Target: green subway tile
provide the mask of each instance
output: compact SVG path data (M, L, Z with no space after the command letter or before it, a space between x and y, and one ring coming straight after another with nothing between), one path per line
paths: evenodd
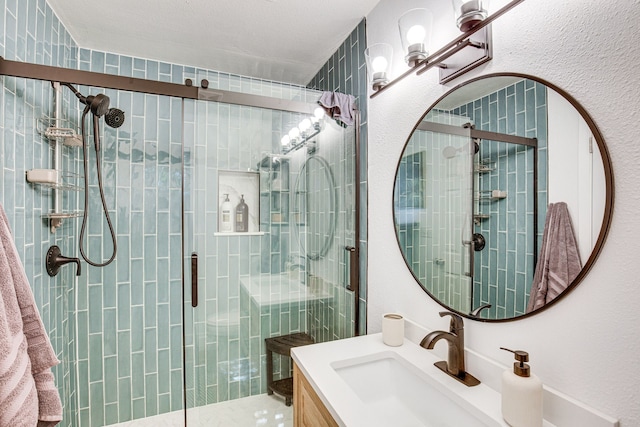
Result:
M90 384L91 414L90 412L91 425L99 426L104 425L104 405L103 386L103 382L95 382Z
M85 426L89 426L92 425L91 422L91 413L89 409L85 409L81 409L79 415L79 425ZM102 425L102 423L98 424L96 425Z
M145 400L141 398L139 399L135 399L132 401L133 407L133 419L139 419L145 417Z
M157 374L150 374L145 376L145 387L146 397L145 401L146 405L146 416L152 416L158 414L158 378Z
M158 397L158 412L159 414L163 414L171 411L171 398L170 394L160 394ZM164 383L161 380L160 384Z
M126 330L130 329L131 325L130 307L131 303L130 293L131 291L131 285L128 283L118 284L117 291L117 306L118 324L117 326L118 330Z
M145 373L153 373L157 372L157 351L156 332L156 328L145 329L144 355L145 357Z
M110 404L105 405L105 425L108 425L116 423L120 420L119 419L118 404L114 403Z
M170 381L168 381L168 374L170 370L170 354L169 350L158 350L158 367L157 371L160 379L158 386L158 391L161 393L170 393Z
M102 321L102 286L96 285L89 285L89 333L96 333L102 331L103 326Z
M156 282L146 282L144 286L144 298L145 302L144 313L144 324L146 328L156 327L157 322L156 315L157 311L156 300L157 300L156 289Z
M171 369L181 369L182 365L182 326L171 326Z
M135 306L131 308L132 326L131 332L132 344L132 351L142 351L144 348L144 324L143 320L144 308L141 306Z
M107 356L115 355L117 350L117 334L116 313L116 309L107 309L109 310L104 310L103 315L104 329L103 333L104 347L104 355Z
M102 340L103 338L101 334L91 334L89 337L89 382L101 381L103 378L103 353Z
M183 409L182 388L182 370L171 370L171 410L174 411Z
M79 403L78 402L80 408L88 408L90 395L89 394L89 374L88 361L82 360L77 363L78 369L78 376L79 380L78 384L79 388L77 392Z
M118 333L118 354L117 358L118 366L118 373L119 377L126 377L131 375L131 365L130 360L131 354L131 333L127 331Z
M137 398L144 397L145 393L144 387L145 385L144 374L145 370L144 361L144 353L132 353L132 396L134 399ZM135 404L134 407L135 410Z
M106 357L104 360L104 368L105 376L104 381L105 403L117 403L118 392L117 377L118 379L117 359L114 355L114 357Z

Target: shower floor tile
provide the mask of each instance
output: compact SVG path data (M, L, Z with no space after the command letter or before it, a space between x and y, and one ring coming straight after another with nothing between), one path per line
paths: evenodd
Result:
M188 427L293 427L293 406L286 407L283 399L263 394L210 405L189 410ZM184 416L182 410L170 413L112 425L116 427L170 427L184 425Z

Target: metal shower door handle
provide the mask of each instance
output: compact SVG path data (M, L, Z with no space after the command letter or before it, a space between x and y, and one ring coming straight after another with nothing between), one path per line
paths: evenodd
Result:
M197 307L198 303L198 256L196 252L193 252L191 256L191 304L193 308Z
M358 286L359 277L358 276L358 256L356 248L352 246L346 246L345 250L349 252L349 284L347 287L348 290L353 292Z
M473 240L463 240L463 245L467 246L468 244L469 262L469 271L464 273L467 276L473 278L474 268L474 259L475 245L475 241Z

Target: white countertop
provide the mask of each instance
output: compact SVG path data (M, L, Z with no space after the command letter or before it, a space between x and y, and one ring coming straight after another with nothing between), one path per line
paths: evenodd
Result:
M483 384L473 387L467 387L439 370L433 363L439 360L432 352L421 347L405 338L403 346L390 347L383 344L381 333L352 338L300 347L292 349L292 356L298 366L338 424L347 427L389 427L389 419L383 420L366 410L366 406L356 394L338 374L332 365L348 359L367 356L382 352L395 352L433 379L433 387L454 398L458 404L489 426L509 426L502 420L500 393ZM552 425L545 422L545 426Z

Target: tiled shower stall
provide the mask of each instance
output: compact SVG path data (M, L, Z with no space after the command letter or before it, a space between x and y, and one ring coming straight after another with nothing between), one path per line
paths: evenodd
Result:
M41 314L61 364L53 369L64 407L64 426L100 426L183 409L183 377L187 375L187 406L200 405L265 392L263 337L313 328L321 341L352 335L350 297L342 281L349 266L343 247L354 244L349 215L355 185L360 185L366 198L366 169L356 178L352 167L339 156L353 156L353 129L341 130L333 122L325 125L341 135L337 141L319 140L317 155L327 159L338 183L338 221L332 248L325 260L334 264L310 263L307 270L332 288L331 298L316 303L312 308L291 305L252 314L251 302L242 291L241 276L287 273L288 262L301 256L290 225L263 223L264 236L216 236L218 200L216 177L219 170L256 171L265 153L279 153L282 130L299 122L299 115L255 108L180 99L97 88L78 87L83 94L105 93L126 115L125 124L116 131L103 125L103 175L107 205L117 233L118 255L114 263L102 269L84 267L82 275L76 279L74 267L65 267L52 279L44 272L44 255L51 244L59 245L64 255L76 256L80 219L69 219L54 233L50 233L48 220L42 218L52 207L51 190L25 183L25 170L52 167L52 149L49 141L38 132L37 120L53 115L53 90L49 82L3 77L0 95L1 115L0 200L6 211ZM4 12L4 31L0 31L0 51L5 59L177 83L207 78L211 88L314 103L321 92L305 88L79 48L44 0L1 0ZM351 90L356 96L366 93L364 74L364 21L313 81L319 90ZM201 296L201 311L191 317L189 300L182 301L183 259L187 260L189 237L199 234L207 241L200 267L209 283ZM95 173L90 176L91 199L87 246L91 258L103 259L111 253L108 230L101 218ZM77 129L81 109L72 93L63 87L63 117ZM81 148L63 147L64 169L81 175ZM82 208L82 192L63 192L63 210L76 211ZM192 209L196 197L204 197L208 207L203 221L196 221ZM194 169L197 160L204 161L205 179L196 183ZM230 367L234 361L249 368L247 377L239 378ZM241 313L236 324L218 321L235 308ZM185 333L187 362L183 363L183 311L190 329ZM361 233L362 260L366 259L366 233ZM365 292L361 292L361 320L365 315ZM207 324L213 317L216 335L209 334ZM246 346L233 336L249 336ZM286 363L276 366L283 376L288 367ZM292 167L290 181L294 184L296 168ZM182 229L183 202L186 228ZM292 166L299 162L292 153ZM90 154L91 172L95 158Z

